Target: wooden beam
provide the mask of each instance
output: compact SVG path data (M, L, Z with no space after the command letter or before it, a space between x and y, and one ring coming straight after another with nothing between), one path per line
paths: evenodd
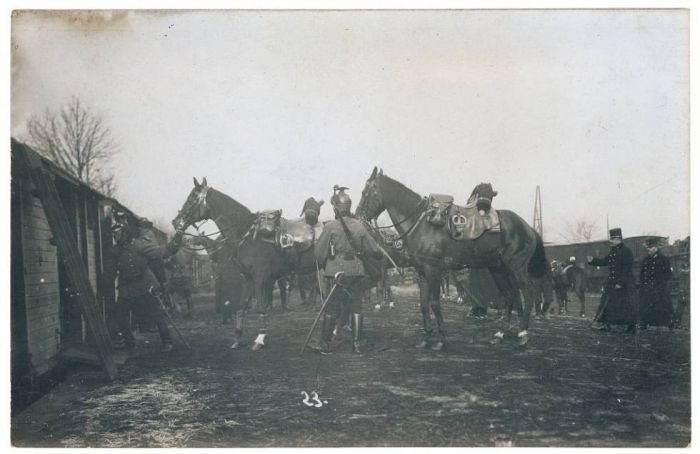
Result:
M113 357L112 347L108 332L99 310L94 292L90 284L88 272L78 249L78 245L69 225L68 219L57 192L51 173L47 171L39 155L28 147L12 139L12 148L17 151L31 178L37 191L53 234L57 248L64 260L68 279L71 286L75 291L89 330L93 337L101 364L110 380L114 380L117 376L117 371Z

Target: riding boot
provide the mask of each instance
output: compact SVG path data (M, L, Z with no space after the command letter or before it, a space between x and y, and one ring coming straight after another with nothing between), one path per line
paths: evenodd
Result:
M352 332L353 340L352 353L362 353L361 348L362 332L363 318L362 314L354 313L352 315Z
M324 314L322 322L321 335L320 346L322 354L330 354L331 350L330 346L333 335L333 333L336 324L336 320L334 316L330 314Z

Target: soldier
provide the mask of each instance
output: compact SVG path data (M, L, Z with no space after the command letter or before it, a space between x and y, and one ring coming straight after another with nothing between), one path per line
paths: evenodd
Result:
M558 307L558 313L561 315L566 313L566 309L568 305L567 286L566 277L563 266L560 262L553 260L551 264L553 286L557 297Z
M669 260L659 251L658 240L653 238L647 240L645 244L648 254L643 260L640 273L639 289L641 320L641 326L644 330L648 326L668 326L672 330L673 314L673 307L668 285L673 276Z
M177 241L170 244L167 249L157 245L155 238L150 228L152 224L145 218L140 218L138 227L133 229L125 222L118 223L115 227L114 231L117 247L115 259L119 282L119 293L117 305L117 321L126 347L131 349L135 347L135 341L129 321L129 311L134 312L141 309L153 315L156 321L162 345L161 352L167 352L173 349L171 337L155 295L162 291L166 283L166 278L163 259L168 252L172 253Z
M351 216L351 198L344 192L347 188L335 185L331 202L336 212L336 219L325 224L324 229L315 247L315 252L318 263L324 270L327 292L331 290L335 273L344 272L338 282L338 286L328 301L323 317L321 332L321 352L327 354L331 352L330 344L337 319L341 316L343 305L348 308L352 321L353 353L361 353L362 325L363 319L361 307L365 290L373 286L377 279L376 273L379 268L378 262L382 256L378 245L360 221Z
M623 243L621 228L614 228L609 231L612 246L606 258L599 258L587 257L588 264L594 266L609 266L608 277L594 321L594 328L608 330L612 324L627 325L629 332L635 332L638 319L638 312L631 296L634 288L634 278L632 273L633 257L632 252Z

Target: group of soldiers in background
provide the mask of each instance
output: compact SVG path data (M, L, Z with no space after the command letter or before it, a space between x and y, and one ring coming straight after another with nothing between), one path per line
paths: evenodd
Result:
M609 330L612 325L625 325L629 332L635 332L638 327L645 329L649 326L666 326L672 329L677 323L670 293L669 283L673 276L670 262L659 250L658 240L651 238L646 241L647 254L642 263L638 282L636 282L632 271L633 255L629 248L624 245L621 228L610 229L610 239L612 246L607 256L602 258L587 257L587 263L592 266L608 266L608 276L594 321L594 328Z

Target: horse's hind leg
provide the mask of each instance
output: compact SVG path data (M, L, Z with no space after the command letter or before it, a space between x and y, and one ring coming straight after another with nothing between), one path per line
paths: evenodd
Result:
M582 289L577 289L577 296L580 302L580 315L581 317L585 316L585 291Z
M490 267L489 270L493 279L494 283L503 297L504 303L505 317L506 327L510 325L513 307L516 306L519 313L522 313L522 307L519 293L514 286L511 278L507 270L502 267ZM503 330L500 330L494 334L494 339L491 343L497 343L503 340L505 334Z

